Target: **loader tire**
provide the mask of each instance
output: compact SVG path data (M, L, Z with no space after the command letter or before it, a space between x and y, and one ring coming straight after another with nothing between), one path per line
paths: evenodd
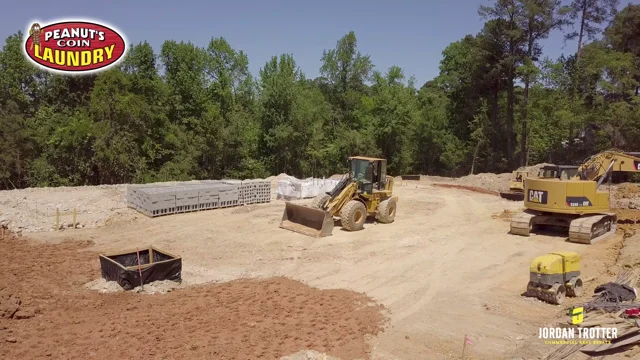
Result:
M351 200L343 207L340 213L342 227L349 231L357 231L362 229L364 224L366 220L367 214L365 205L359 201L355 200Z
M311 207L315 209L323 209L323 206L326 202L331 196L327 194L320 194L314 198L311 204Z
M393 199L388 199L383 201L379 204L377 213L376 218L380 223L393 223L396 213L396 201Z

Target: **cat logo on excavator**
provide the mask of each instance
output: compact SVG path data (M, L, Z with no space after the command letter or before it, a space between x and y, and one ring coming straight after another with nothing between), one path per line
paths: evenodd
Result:
M529 201L532 202L536 203L545 204L547 203L547 193L546 191L542 191L534 190L530 189L528 193L529 193Z

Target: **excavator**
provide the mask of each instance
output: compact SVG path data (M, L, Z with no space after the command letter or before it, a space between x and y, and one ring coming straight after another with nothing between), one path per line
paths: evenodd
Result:
M530 178L526 180L524 205L526 209L512 218L510 228L513 235L529 236L538 225L548 225L568 228L570 242L589 244L605 239L614 234L616 229L617 215L610 209L610 192L599 189L601 184L615 172L640 172L640 153L627 153L617 150L607 150L592 156L585 160L572 177L568 179L559 178Z
M350 231L357 231L362 229L368 216L375 216L377 221L381 223L390 223L394 221L398 197L393 195L394 178L386 175L386 159L353 156L348 158L347 163L351 171L345 174L340 181L331 191L318 195L312 202L311 207L286 202L280 227L289 230L313 237L323 237L332 235L334 224L334 217L339 218L343 229Z

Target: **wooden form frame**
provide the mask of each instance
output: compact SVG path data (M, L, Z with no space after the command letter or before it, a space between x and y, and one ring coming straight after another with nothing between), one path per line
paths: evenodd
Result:
M140 269L145 269L155 264L167 263L172 261L181 260L181 257L155 247L149 246L148 248L119 252L115 253L101 254L99 256L104 259L123 269L131 271L138 271L138 264L130 266L125 266L118 262L110 258L111 257L133 254L135 254L139 251L149 251L149 262L145 264L140 264ZM153 255L154 251L171 257L171 259L164 260L153 262Z

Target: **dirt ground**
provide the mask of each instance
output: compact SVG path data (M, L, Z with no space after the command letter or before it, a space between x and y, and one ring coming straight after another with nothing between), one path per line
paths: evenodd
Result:
M3 320L0 335L17 341L0 345L5 354L28 356L63 350L66 358L72 358L78 349L90 349L96 359L108 351L126 359L155 352L151 357L190 358L201 356L220 358L256 358L242 351L261 351L268 359L312 349L342 359L459 359L465 334L473 341L466 349L466 358L481 359L509 358L533 359L554 350L537 339L538 327L555 324L565 311L565 306L554 306L521 296L528 281L530 260L545 252L563 250L577 251L583 256L583 277L599 276L598 280L586 284L586 295L602 280L617 274L616 260L622 244L622 234L593 245L574 244L555 234L526 237L509 235L508 215L521 209L523 203L507 201L494 195L436 186L426 180L397 182L398 208L394 224L368 223L363 231L351 233L336 226L331 237L316 239L278 228L284 207L282 202L152 218L120 212L108 219L104 227L29 234L38 243L49 244L59 250L42 250L34 257L2 258L1 271L15 274L3 286L22 299L25 309L34 311L35 317L22 320ZM152 245L183 257L183 283L171 292L151 295L120 292L103 294L89 288L99 281L99 265L96 253L127 250ZM37 264L48 269L38 275L25 275L27 264ZM366 302L365 295L377 304L360 310L352 301ZM278 290L280 295L265 299L270 289ZM325 327L325 333L316 334L314 323ZM46 253L66 253L63 261ZM118 346L102 334L118 336ZM57 337L41 341L42 335L56 333ZM84 241L81 246L69 241L56 245L65 239ZM304 312L289 302L308 305ZM274 318L261 324L256 319L266 316ZM253 298L237 301L251 290ZM257 346L241 346L243 339ZM294 336L278 343L285 333ZM23 286L17 279L30 278ZM240 315L245 306L250 315ZM580 299L568 299L567 306Z
M385 318L384 310L365 295L346 290L318 290L291 279L279 277L262 280L242 279L224 283L179 289L162 295L147 295L130 292L103 294L84 288L83 284L98 276L97 254L90 250L91 242L67 241L57 244L41 244L23 239L5 237L0 243L3 249L3 256L0 262L0 349L0 359L36 359L40 358L73 359L143 358L276 359L308 347L344 358L364 358L370 350L365 341L365 335L374 335L383 329Z

